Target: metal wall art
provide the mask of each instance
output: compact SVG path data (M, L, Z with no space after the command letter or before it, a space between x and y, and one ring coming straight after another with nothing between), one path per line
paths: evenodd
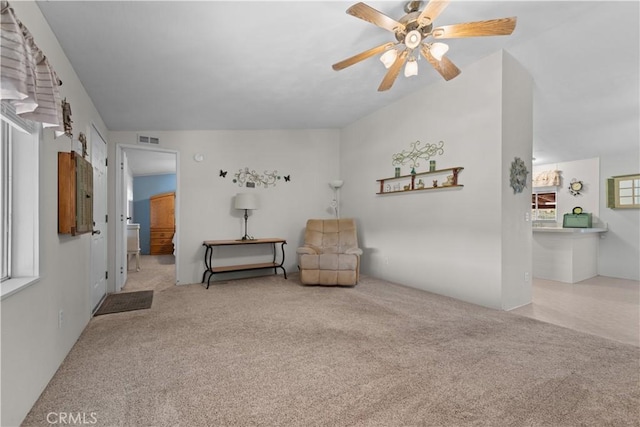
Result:
M258 186L262 186L266 188L274 186L281 178L277 171L270 172L265 170L263 174L259 174L254 170L250 170L247 166L244 169L240 169L234 176L233 182L238 184L239 187L245 186L251 188ZM286 181L290 181L290 175L284 178Z
M584 190L584 186L583 182L574 178L575 179L572 179L568 188L571 195L576 196L581 195L581 190L582 192Z
M82 157L85 158L86 158L88 154L87 147L87 142L86 135L82 132L80 132L78 138L82 148Z
M511 164L510 175L510 184L513 189L514 194L521 193L526 186L527 177L529 173L523 160L516 156Z
M61 101L64 132L65 135L72 137L72 124L73 122L71 118L71 113L72 115L70 104L65 99Z
M404 165L408 163L411 168L420 167L419 160L427 160L436 155L442 155L444 152L444 141L439 141L438 143L434 144L427 143L421 146L422 143L418 140L410 144L410 150L404 150L399 153L393 154L392 161L392 166Z

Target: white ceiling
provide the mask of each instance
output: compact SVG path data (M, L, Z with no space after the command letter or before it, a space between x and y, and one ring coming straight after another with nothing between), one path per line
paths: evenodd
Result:
M137 176L158 175L176 173L177 167L177 157L175 153L148 150L131 148L124 148L126 154L128 165L132 172L133 176Z
M39 6L110 131L341 128L423 86L443 80L423 59L419 63L419 77L406 78L401 75L391 90L382 94L376 90L386 71L375 57L336 73L331 64L393 39L393 34L344 13L354 1L234 1L40 1ZM517 15L518 25L511 36L447 40L451 48L447 56L463 71L468 64L504 48L528 69L534 80L534 155L539 161L552 162L599 156L602 149L622 151L639 144L639 2L600 1L452 1L436 21L436 26ZM403 15L404 1L366 3L396 19Z

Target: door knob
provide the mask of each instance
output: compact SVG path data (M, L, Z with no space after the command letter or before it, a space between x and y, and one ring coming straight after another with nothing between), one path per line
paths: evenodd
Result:
M92 230L92 235L101 234L101 231L99 230Z

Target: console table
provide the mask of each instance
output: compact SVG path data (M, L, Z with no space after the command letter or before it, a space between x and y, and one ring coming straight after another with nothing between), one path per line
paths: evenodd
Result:
M282 269L285 279L287 279L286 271L283 265L285 256L284 247L286 240L279 238L261 238L263 239L245 240L214 240L204 241L202 245L206 247L204 259L206 270L203 272L202 283L207 282L207 290L209 287L210 281L214 274L272 268L277 276L277 268ZM212 266L213 250L215 247L255 245L261 244L269 244L272 246L273 258L271 262L248 264L217 266ZM276 244L280 244L281 254L282 254L280 263L276 262Z

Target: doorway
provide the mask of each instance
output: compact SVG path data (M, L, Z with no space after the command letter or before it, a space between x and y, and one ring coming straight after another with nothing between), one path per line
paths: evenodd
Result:
M159 258L150 254L149 245L150 234L149 227L149 192L154 193L156 188L160 188L175 192L175 225L179 223L178 203L179 199L178 185L179 179L179 153L174 150L134 145L119 144L116 148L117 173L116 178L116 249L115 253L116 265L115 292L141 290L146 286L152 286L155 280L148 280L152 269L154 274L162 271L162 280L166 283L168 279L171 285L176 285L178 274L177 270L179 255L177 250L179 239L179 228L175 226L175 232L171 239L173 250ZM127 248L128 234L131 228L139 228L140 268L137 268L137 260L129 254Z

